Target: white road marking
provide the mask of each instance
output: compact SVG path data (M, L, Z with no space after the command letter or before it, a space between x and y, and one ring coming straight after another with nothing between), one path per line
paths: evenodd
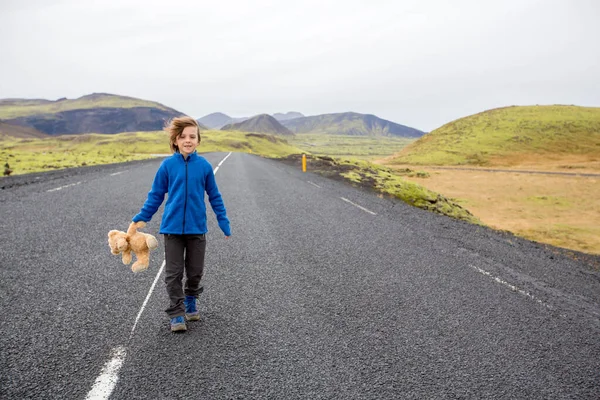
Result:
M491 277L495 281L509 288L513 291L518 293L550 309L554 309L550 304L545 303L531 294L518 287L507 282L498 277L494 276L490 273L476 266L468 265L478 272L486 276Z
M318 188L322 188L320 186L310 181L307 181L308 183Z
M229 152L227 156L222 160L221 161L218 165L219 168L225 161L232 153L233 152Z
M140 318L149 300L159 278L166 264L166 259L162 264L159 270L149 291L135 320L134 324L130 333L129 340L133 339L134 332Z
M110 176L115 176L123 173L127 171L121 171L119 172L118 172L110 174Z
M81 182L74 183L67 185L59 187L52 189L47 190L47 192L51 192L61 190L64 188L65 188L81 184L83 182L79 181Z
M100 374L96 380L92 388L86 397L86 400L99 400L108 399L112 392L118 380L118 373L126 357L126 349L122 346L113 349L113 357L104 366Z
M343 200L359 208L360 209L373 215L377 215L376 213L369 210L357 204L356 204L349 200L343 197L339 197Z
M221 161L214 170L213 173L216 174L216 173L221 165L222 165L227 158L233 153L229 152L227 156L222 160Z
M119 378L118 373L125 360L127 353L127 348L123 346L119 346L113 349L111 358L104 366L101 372L87 396L85 400L105 400L109 398ZM130 333L128 341L131 341L140 318L151 296L166 263L165 259L160 268L138 313ZM218 165L212 172L216 174L218 167L231 155L231 151Z

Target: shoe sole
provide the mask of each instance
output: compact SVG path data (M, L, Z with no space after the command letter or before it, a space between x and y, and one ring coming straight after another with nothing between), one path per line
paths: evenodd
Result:
M187 321L196 321L200 320L200 316L199 313L197 314L186 314L185 317Z
M171 330L172 332L185 331L187 330L187 326L184 324L178 324L174 325L171 325Z

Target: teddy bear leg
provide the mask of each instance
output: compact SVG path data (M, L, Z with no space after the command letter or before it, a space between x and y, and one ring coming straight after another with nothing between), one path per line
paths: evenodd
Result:
M145 234L146 239L146 243L149 249L152 250L158 247L158 243L157 239L153 236L149 234Z
M146 254L143 254L137 255L137 260L132 266L132 270L134 273L143 271L147 269L149 265L149 256L146 252Z

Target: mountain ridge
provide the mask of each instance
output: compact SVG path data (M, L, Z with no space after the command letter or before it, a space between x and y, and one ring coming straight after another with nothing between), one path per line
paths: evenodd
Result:
M197 119L197 121L205 126L210 129L220 129L224 126L229 124L246 121L248 117L235 118L221 112L215 112Z
M297 118L281 122L282 124L296 134L311 133L319 133L345 135L368 136L381 136L398 137L417 138L423 136L425 132L380 118L371 114L364 114L353 112L347 112L343 113L321 114L320 115Z
M293 132L285 127L271 115L267 114L259 114L247 120L240 122L226 125L220 129L223 130L235 130L247 132L252 132L272 134L290 136L294 136Z
M49 135L96 133L103 133L110 134L131 131L142 131L161 130L169 119L185 115L183 113L159 103L130 97L104 93L93 93L71 100L63 98L54 101L39 99L0 99L0 121L12 126L29 127Z
M271 115L276 119L281 122L284 121L297 118L305 117L305 115L299 112L291 111L284 113L276 113Z

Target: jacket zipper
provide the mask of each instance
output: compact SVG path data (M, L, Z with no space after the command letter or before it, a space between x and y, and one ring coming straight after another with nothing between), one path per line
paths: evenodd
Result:
M188 191L188 159L184 158L185 166L185 191L184 210L183 221L182 232L182 236L185 232L186 210L187 205Z

